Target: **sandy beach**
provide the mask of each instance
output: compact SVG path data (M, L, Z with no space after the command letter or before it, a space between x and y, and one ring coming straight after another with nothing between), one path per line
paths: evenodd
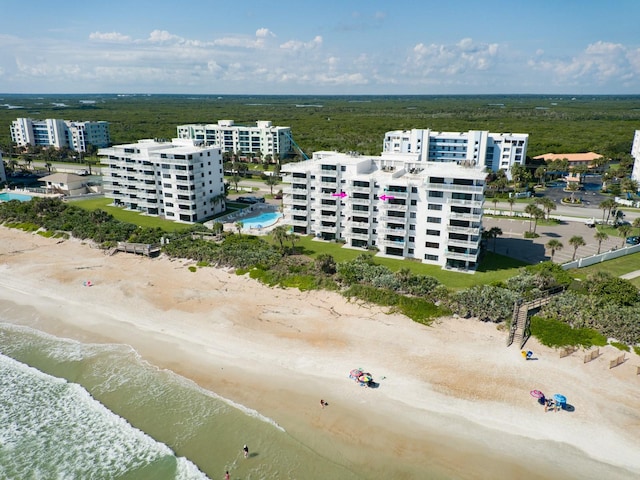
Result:
M0 307L9 303L25 306L39 313L28 321L29 326L52 334L82 341L118 343L132 345L147 361L180 374L221 395L269 417L299 441L328 458L362 472L362 478L425 478L420 472L436 472L444 478L485 479L539 478L586 478L631 479L640 477L640 376L635 373L640 360L632 351L624 364L609 370L609 361L623 353L610 346L600 349L600 358L585 364L580 351L565 358L531 339L525 348L534 352L534 361L524 361L517 347L505 348L506 333L495 326L470 319L443 318L429 328L367 304L350 303L334 292L305 292L266 287L249 278L222 269L200 268L195 272L188 271L189 262L119 253L112 256L77 240L62 241L0 227ZM565 395L571 411L546 412L528 392L533 389ZM347 377L350 370L359 366L372 373L379 388L362 388ZM329 402L327 408L320 408L320 398Z

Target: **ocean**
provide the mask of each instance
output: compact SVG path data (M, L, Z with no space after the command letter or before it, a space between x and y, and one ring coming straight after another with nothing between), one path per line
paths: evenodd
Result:
M354 479L362 477L345 466L323 457L297 441L271 419L217 395L170 371L159 369L145 361L129 345L87 344L54 336L8 322L5 309L0 327L0 479L132 479L223 479L225 471L229 470L232 479ZM243 458L242 446L246 443L251 453L248 459Z

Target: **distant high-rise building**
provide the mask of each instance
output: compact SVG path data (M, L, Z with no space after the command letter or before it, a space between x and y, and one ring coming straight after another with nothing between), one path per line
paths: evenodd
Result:
M631 154L634 159L634 163L631 178L640 184L640 130L635 130L634 138L633 140Z
M418 161L431 162L451 162L463 165L477 165L493 172L503 169L509 178L511 167L515 164L525 165L528 138L528 134L494 133L473 130L466 132L438 132L427 129L413 129L406 131L390 131L385 134L383 146L383 153L411 153L417 155Z
M5 168L4 167L4 163L2 158L2 154L0 151L0 183L6 182L7 181Z
M264 158L269 154L274 160L281 159L293 152L294 144L292 139L290 127L275 126L269 121L257 121L255 126L236 125L233 120L221 120L216 124L186 124L177 126L177 138L198 140L207 145L220 147L223 152L246 155L258 155Z
M57 119L35 120L28 118L19 118L11 123L11 140L20 147L30 146L36 146L62 148L66 147L78 152L86 152L89 145L100 148L110 146L110 140L109 123L104 121L93 122L89 121L76 122Z
M220 148L211 146L203 146L201 142L175 138L172 142L151 140L141 140L137 143L121 145L100 149L98 153L101 158L104 196L113 199L115 205L122 205L134 210L176 221L193 222L205 219L225 210L222 158Z

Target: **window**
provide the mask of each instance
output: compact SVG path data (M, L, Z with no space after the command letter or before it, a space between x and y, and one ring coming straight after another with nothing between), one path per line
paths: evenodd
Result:
M425 254L425 260L436 261L438 261L438 257L437 255L433 255Z
M411 200L410 202L411 206L417 206L417 200Z
M440 198L442 198L444 194L444 192L442 191L436 191L430 190L429 193L429 197Z
M425 247L430 248L439 248L439 243L435 242L425 242Z
M443 205L441 204L428 204L428 210L433 210L440 211L443 209Z
M427 223L435 223L440 224L442 220L441 218L437 217L427 217Z
M427 229L426 233L427 235L440 236L440 230Z

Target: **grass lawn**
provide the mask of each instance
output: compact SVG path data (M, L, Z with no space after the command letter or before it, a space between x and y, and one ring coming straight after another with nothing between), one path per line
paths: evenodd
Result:
M640 253L634 253L636 254L628 255L596 264L591 266L569 270L573 277L584 279L588 276L597 272L607 272L616 277L638 270L640 270ZM636 277L630 281L638 288L640 288L640 277Z
M526 264L511 258L487 252L476 274L470 274L443 270L439 266L424 264L414 261L375 257L375 262L395 271L405 268L409 269L412 273L433 276L446 286L452 289L465 289L480 284L487 284L508 279L518 273L518 269ZM300 236L296 246L304 254L314 258L321 254L331 254L337 263L351 260L368 251L361 249L343 248L341 244L333 242L315 241L312 236Z
M146 216L136 212L126 210L122 208L109 205L112 200L104 197L97 197L89 199L72 201L72 204L84 209L91 211L98 209L102 209L112 215L118 220L130 223L144 227L148 227L153 228L158 227L169 232L179 231L188 229L191 225L171 221L151 216Z

